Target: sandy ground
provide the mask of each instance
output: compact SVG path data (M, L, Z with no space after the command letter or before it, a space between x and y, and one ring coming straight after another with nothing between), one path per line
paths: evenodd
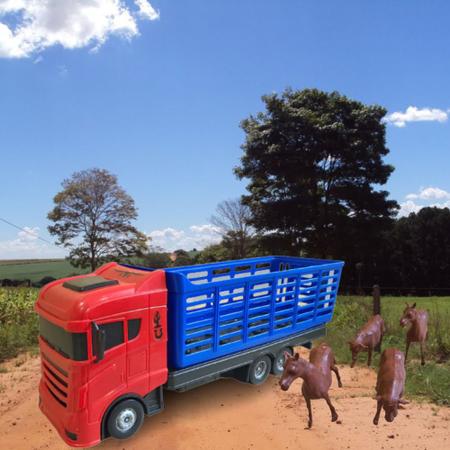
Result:
M166 409L163 413L146 419L143 426L136 436L126 441L107 440L95 448L100 450L113 449L126 450L149 449L173 450L182 449L298 449L330 450L345 449L420 449L437 450L450 448L450 409L412 402L399 412L399 416L390 424L381 419L378 428L371 424L375 410L375 402L372 398L376 375L374 371L361 367L351 369L345 366L339 366L344 386L339 389L334 378L330 395L339 415L340 423L331 423L329 409L323 400L313 401L314 426L312 430L306 430L307 414L305 403L300 394L301 381L297 380L286 393L279 389L276 378L272 377L261 387L242 384L232 380L221 380L185 393L166 393ZM0 366L0 449L68 449L37 407L37 388L39 377L39 358L23 355Z

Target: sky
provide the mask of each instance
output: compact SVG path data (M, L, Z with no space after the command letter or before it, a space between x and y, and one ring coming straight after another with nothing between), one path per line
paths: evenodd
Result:
M0 217L27 230L21 231L0 221L0 259L64 256L64 251L44 241L54 242L46 229L54 195L60 190L62 180L76 171L94 167L105 168L118 176L120 183L135 200L140 214L136 226L151 236L154 244L167 249L202 247L219 239L209 220L218 202L245 194L246 181L236 179L232 170L239 162L244 135L239 126L241 120L264 109L260 96L289 88L316 88L338 92L365 103L383 105L387 110L387 143L391 152L385 160L396 168L385 188L400 203L403 216L426 205L450 206L450 57L450 1L347 1L175 0L0 0Z

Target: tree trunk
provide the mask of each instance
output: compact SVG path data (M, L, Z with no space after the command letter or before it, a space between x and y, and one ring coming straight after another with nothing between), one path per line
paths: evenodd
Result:
M90 244L90 254L91 252L90 258L90 262L91 270L93 273L96 269L97 263L95 255L95 249L94 245L95 245L92 241Z

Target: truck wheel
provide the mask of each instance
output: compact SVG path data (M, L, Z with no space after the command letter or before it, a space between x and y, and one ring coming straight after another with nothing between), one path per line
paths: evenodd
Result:
M137 400L129 399L120 402L112 409L108 417L106 426L110 435L118 439L125 439L133 435L142 425L144 417L144 411L142 405Z
M286 352L290 354L290 355L294 354L292 348L288 347L284 347L278 351L275 357L274 362L272 368L272 374L279 376L283 373L284 369L285 357L284 353Z
M266 381L267 378L270 373L271 369L271 359L267 356L261 356L254 360L249 369L249 382L256 385L261 384Z

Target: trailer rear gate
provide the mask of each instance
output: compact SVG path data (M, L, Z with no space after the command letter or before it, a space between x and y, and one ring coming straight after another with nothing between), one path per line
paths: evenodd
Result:
M181 369L245 350L323 325L331 320L333 312L343 265L343 261L336 261L276 256L166 269L168 292L168 326L169 330L168 351L168 364L170 369Z

